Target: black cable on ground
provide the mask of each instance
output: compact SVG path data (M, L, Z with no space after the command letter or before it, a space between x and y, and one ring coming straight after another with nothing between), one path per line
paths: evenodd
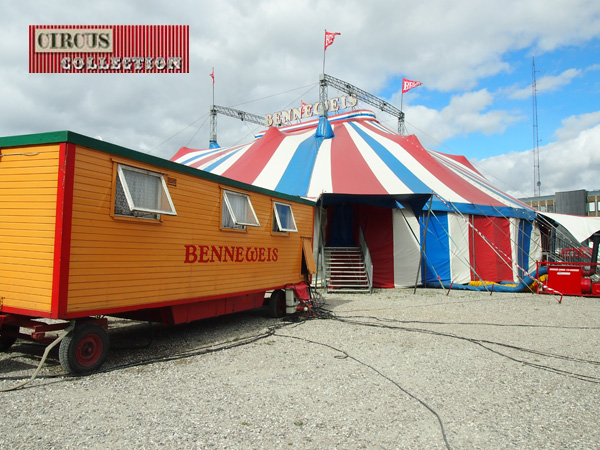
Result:
M573 327L545 325L521 324L502 324L479 322L450 322L428 321L403 320L380 318L373 316L346 316L339 319L353 324L353 322L347 320L356 318L361 319L371 319L380 322L408 324L454 325L481 326L513 327L526 328L543 328L556 329L579 330L600 330L600 327ZM590 360L557 354L535 350L525 348L508 344L505 344L493 341L479 340L481 342L502 346L521 351L544 356L576 362L587 363L595 365L600 365L600 361ZM439 333L443 335L461 338L461 337L453 334ZM402 327L391 327L381 326L385 328L395 329L394 328L402 329ZM426 330L431 333L436 333L435 331Z
M280 337L290 338L325 347L340 353L345 356L336 358L341 359L350 359L363 366L373 371L383 378L395 385L397 388L408 396L422 405L434 415L438 422L446 448L449 450L451 449L446 433L444 425L440 415L432 407L402 386L397 382L374 367L362 361L345 351L328 344L301 337L281 334L275 332L274 335Z
M449 333L438 332L426 329L395 326L365 322L360 322L338 317L336 320L348 324L387 329L419 333L429 334L461 340L472 343L515 362L521 363L525 365L557 374L574 378L583 381L600 384L600 378L568 371L540 364L533 363L519 359L490 348L484 344L500 346L520 351L553 358L596 365L600 365L600 362L591 360L585 360L577 358L533 350L507 344L480 339L470 338Z
M335 313L332 311L325 308L325 301L321 293L316 290L316 289L309 285L308 288L310 300L306 301L309 306L308 310L305 315L307 318L328 319L335 319Z
M458 325L481 326L510 327L535 328L563 329L570 330L600 330L600 327L567 326L549 325L523 324L505 324L485 322L452 322L430 321L408 320L403 320L383 318L374 316L361 316L358 315L354 316L344 316L347 318L356 318L371 319L383 322L389 322L411 324L421 324L444 325Z

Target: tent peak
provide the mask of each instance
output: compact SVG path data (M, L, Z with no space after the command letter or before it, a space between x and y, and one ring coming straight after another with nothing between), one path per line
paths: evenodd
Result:
M334 137L333 129L326 116L322 116L319 120L319 124L318 124L315 136L318 138L330 139Z

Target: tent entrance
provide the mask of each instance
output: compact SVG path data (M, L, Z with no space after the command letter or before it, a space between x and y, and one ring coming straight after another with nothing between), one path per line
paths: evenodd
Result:
M331 262L330 254L339 255L343 252L356 252L352 257L346 256L368 273L373 287L394 287L394 281L393 216L393 209L361 204L348 203L343 204L330 205L325 209L327 217L324 245L324 250L326 264ZM358 267L347 267L343 268L348 273L355 273L359 271ZM341 262L336 260L335 264L341 266Z
M320 263L319 270L326 274L325 254L327 248L353 247L360 248L367 267L372 267L372 286L378 288L393 288L398 283L402 286L413 286L418 271L419 251L418 237L419 229L417 216L431 197L431 194L379 195L323 194L317 203L318 211L315 222L315 237L319 250L314 254ZM406 259L407 250L412 257ZM404 209L405 213L400 213L400 209Z
M328 230L326 246L331 247L356 247L357 245L354 235L354 210L352 205L346 204L340 205L332 205L327 208L329 225Z

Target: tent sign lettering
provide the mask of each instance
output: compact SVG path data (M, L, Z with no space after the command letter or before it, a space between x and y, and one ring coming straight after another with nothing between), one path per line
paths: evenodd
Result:
M313 104L304 104L299 108L293 108L269 114L265 116L265 126L275 126L290 122L295 120L299 120L317 115L323 115L323 108L320 102L316 102ZM329 99L326 104L326 109L330 112L334 112L345 109L355 107L358 103L358 98L354 95L348 95Z
M278 259L278 248L260 247L255 247L200 245L185 245L185 258L184 263L208 263L221 262L225 263L232 262L276 262Z

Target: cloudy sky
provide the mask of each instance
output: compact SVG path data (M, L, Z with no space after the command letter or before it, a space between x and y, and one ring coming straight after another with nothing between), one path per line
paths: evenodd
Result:
M426 147L448 153L466 155L497 187L521 197L534 195L532 61L535 57L541 195L572 189L600 190L600 3L596 0L388 0L384 1L324 0L286 2L271 0L169 0L104 0L100 2L30 0L3 2L0 23L0 136L69 130L168 159L182 146L207 148L209 136L208 110L212 100L211 69L215 70L215 103L261 115L318 100L318 78L322 71L324 30L342 33L327 51L326 72L400 106L400 85L403 77L424 83L406 94L402 101L408 133L415 133ZM190 25L190 74L28 74L28 25L105 25ZM220 115L218 119L218 143L224 147L248 141L261 127ZM397 120L379 111L379 121L395 129ZM329 90L330 98L339 93Z

